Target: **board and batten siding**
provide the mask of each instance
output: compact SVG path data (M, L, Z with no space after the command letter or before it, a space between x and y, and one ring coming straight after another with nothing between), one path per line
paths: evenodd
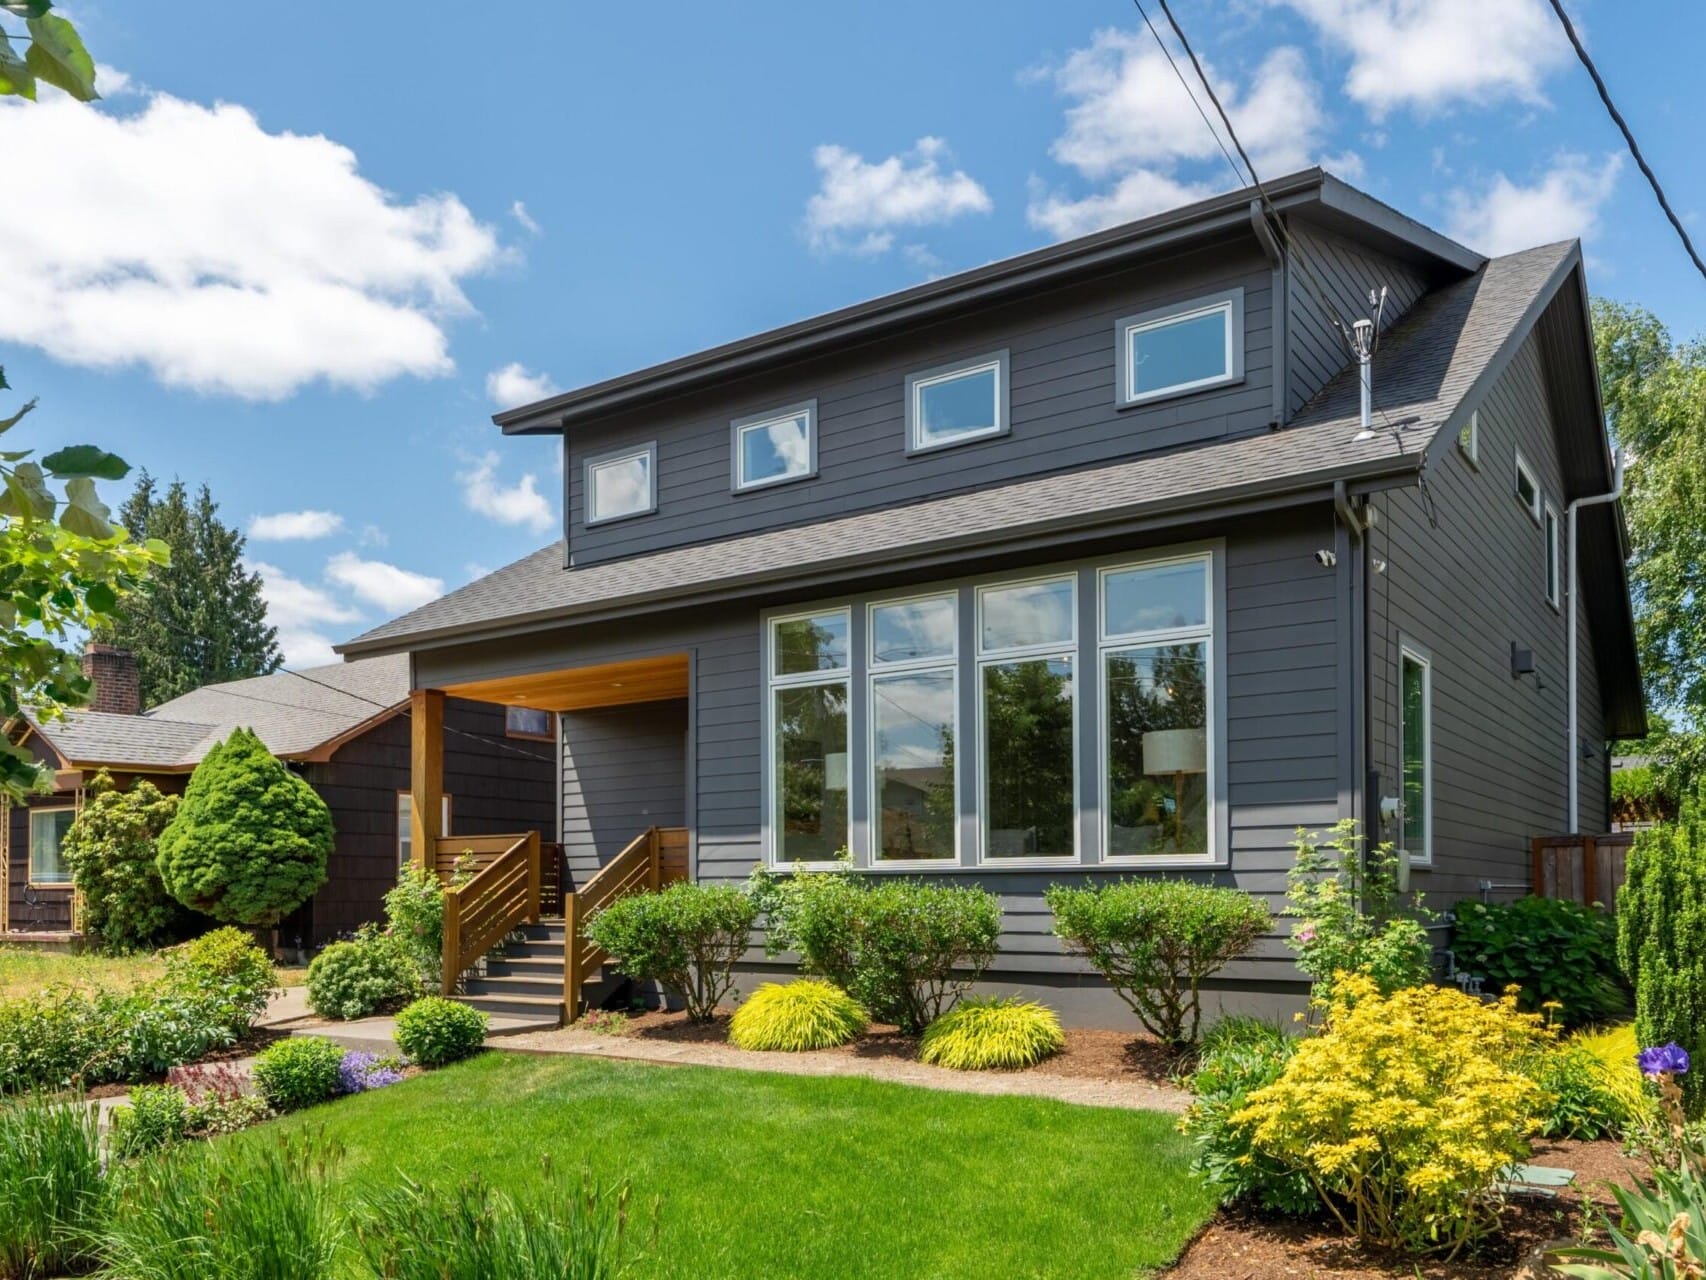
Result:
M1438 910L1479 895L1483 878L1524 887L1530 879L1530 840L1534 835L1563 833L1567 827L1567 619L1545 597L1545 534L1514 495L1515 453L1520 448L1546 496L1564 516L1563 482L1540 356L1531 338L1479 405L1479 469L1454 445L1426 475L1437 528L1419 491L1405 488L1376 496L1371 552L1388 566L1373 582L1371 656L1372 758L1383 796L1399 794L1398 667L1400 644L1408 639L1432 657L1433 694L1434 856L1432 869L1417 869L1412 881ZM1594 745L1594 757L1582 761L1581 822L1584 830L1602 831L1607 818L1603 725L1594 651L1584 612L1580 613L1580 736ZM1511 643L1533 650L1538 676L1511 676ZM1520 888L1496 893L1495 901L1518 896ZM1396 842L1400 833L1389 823L1382 834Z
M1260 430L1273 419L1272 272L1251 238L1243 238L1081 282L792 365L571 428L564 443L568 498L565 516L572 562L580 565L929 499L1035 475L1103 464L1122 457ZM1231 287L1243 288L1245 377L1239 384L1124 410L1115 409L1115 324L1123 316L1193 300ZM907 456L904 391L907 374L1002 349L1010 353L1010 430L1008 435ZM731 494L730 421L809 399L818 401L818 475L812 479ZM590 456L656 442L656 513L585 526L584 461Z

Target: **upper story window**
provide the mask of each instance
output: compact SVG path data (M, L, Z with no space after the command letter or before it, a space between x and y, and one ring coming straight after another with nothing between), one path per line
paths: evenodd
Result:
M656 444L651 444L615 451L588 458L585 465L586 524L591 525L650 513L656 511Z
M909 375L906 380L907 453L917 453L1007 434L1009 426L1008 353L1004 350Z
M731 424L732 489L737 492L809 478L817 474L817 403L815 399L782 409L735 419Z
M1144 312L1121 319L1117 324L1116 404L1125 406L1235 383L1243 380L1243 289L1233 289L1174 307Z
M505 733L507 737L547 740L552 740L552 713L546 709L521 706L505 706Z
M1519 451L1515 456L1514 485L1514 496L1528 511L1530 516L1538 525L1541 521L1541 493L1538 482L1532 469Z
M1460 430L1458 438L1458 448L1469 462L1478 469L1479 465L1479 417L1478 409L1473 411Z
M1544 503L1545 567L1545 587L1547 600L1555 608L1561 608L1563 576L1559 512L1549 500Z

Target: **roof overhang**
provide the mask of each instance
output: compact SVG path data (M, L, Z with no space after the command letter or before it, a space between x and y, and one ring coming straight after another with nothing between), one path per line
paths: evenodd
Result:
M714 382L789 363L916 324L1091 275L1099 275L1194 242L1232 235L1255 237L1250 206L1260 195L1255 188L1245 188L1180 208L963 272L497 413L492 419L507 434L558 434L576 423ZM1277 212L1348 233L1438 275L1464 275L1478 270L1487 260L1315 167L1264 184L1263 191Z

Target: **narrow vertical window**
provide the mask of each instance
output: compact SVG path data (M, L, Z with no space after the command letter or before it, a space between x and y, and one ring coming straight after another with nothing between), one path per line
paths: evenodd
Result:
M1401 848L1413 865L1432 865L1433 789L1431 723L1431 661L1420 653L1404 647L1400 656L1399 705L1400 771L1401 795L1400 803Z
M883 862L955 859L957 852L956 752L958 683L956 665L958 616L956 595L945 594L910 600L872 604L869 613L870 683L869 712L872 740L873 858Z
M770 822L772 859L778 863L820 863L835 860L847 846L849 817L849 732L850 614L844 610L773 620L770 625Z
M31 809L29 820L30 843L29 852L29 884L47 886L71 885L72 878L62 852L63 840L75 820L76 812L73 807L47 809Z
M399 869L408 866L412 860L413 851L411 795L407 792L397 792L397 852ZM451 796L446 794L441 797L441 834L449 835L451 831Z
M1541 521L1541 495L1538 482L1531 468L1521 454L1517 453L1515 457L1514 484L1513 492L1518 502L1525 507L1537 525Z
M1473 411L1460 430L1458 438L1458 447L1466 459L1478 469L1479 465L1479 418L1478 409Z
M1544 509L1545 561L1545 587L1547 600L1555 608L1561 608L1562 600L1563 570L1561 548L1560 515L1549 500Z

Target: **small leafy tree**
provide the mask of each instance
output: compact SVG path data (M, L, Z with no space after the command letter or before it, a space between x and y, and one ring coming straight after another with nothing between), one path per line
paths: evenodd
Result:
M35 101L38 81L44 81L83 102L99 98L95 88L96 66L71 21L52 13L52 0L5 0L0 5L0 15L24 19L29 44L21 58L10 41L17 34L0 27L0 96L18 96Z
M1427 981L1432 971L1432 950L1422 920L1429 916L1418 900L1406 905L1399 884L1399 854L1389 842L1364 853L1364 840L1354 819L1345 819L1331 828L1329 840L1299 828L1293 847L1297 853L1288 876L1288 905L1284 914L1299 920L1288 941L1300 970L1320 985L1331 984L1339 973L1365 974L1372 979L1382 995Z
M584 926L584 936L606 952L628 977L643 981L657 981L684 1001L690 1021L707 1022L713 1017L719 1001L733 989L733 967L748 947L758 907L739 887L678 882L656 893L640 893L619 899L593 915Z
M1054 916L1054 931L1075 952L1087 958L1138 1017L1143 1026L1165 1044L1180 1049L1196 1043L1201 1029L1201 983L1247 951L1270 925L1267 906L1242 891L1176 879L1130 880L1098 888L1049 887L1044 896Z
M159 839L159 872L168 891L182 903L222 921L253 927L270 927L310 898L323 882L334 836L330 810L309 784L274 757L250 730L238 729L208 752L193 774L178 811Z
M1697 1063L1706 1063L1706 788L1704 784L1684 806L1679 822L1638 833L1628 858L1625 882L1618 894L1618 961L1636 993L1636 1032L1641 1045L1680 1044ZM1696 1069L1683 1077L1684 1100L1691 1115L1698 1117L1706 1108L1706 1071Z
M164 794L147 779L138 780L127 790L118 790L106 770L94 778L87 802L64 839L64 854L76 887L83 897L82 927L97 949L110 954L154 947L182 932L190 922L189 912L165 890L157 865L157 840L178 809L179 797Z

